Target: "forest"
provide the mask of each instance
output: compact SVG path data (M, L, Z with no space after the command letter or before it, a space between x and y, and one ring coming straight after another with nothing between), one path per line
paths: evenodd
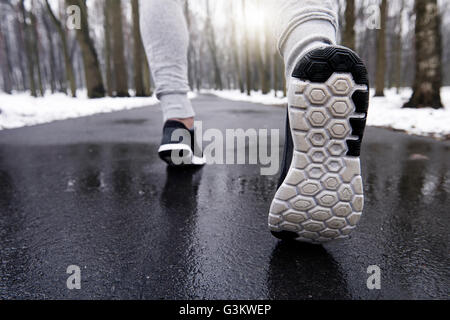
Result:
M29 91L32 96L43 96L48 92L63 92L75 98L80 90L86 90L89 98L105 97L151 96L153 89L150 70L141 38L139 23L139 0L0 0L0 90L6 93ZM370 82L377 96L383 96L385 88L413 88L413 95L404 107L443 107L439 92L441 87L450 84L450 77L446 71L450 69L450 46L447 38L450 33L450 2L433 0L334 0L340 18L339 42L355 50L366 62L370 75ZM270 0L191 0L185 2L184 11L190 34L189 60L189 81L192 89L239 90L244 93L259 91L265 94L286 95L283 61L277 50L271 24L274 18L268 9ZM70 29L67 22L75 6L80 9L80 28Z

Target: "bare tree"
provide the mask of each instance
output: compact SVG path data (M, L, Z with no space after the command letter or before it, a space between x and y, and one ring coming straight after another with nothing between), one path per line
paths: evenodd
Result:
M253 47L254 45L253 54L256 60L255 69L256 71L257 69L257 75L259 79L259 83L256 81L254 82L255 86L254 90L256 90L260 89L256 86L259 84L260 88L263 92L263 93L267 93L269 90L268 85L269 87L269 82L265 75L265 66L264 61L262 55L261 45L260 40L261 40L259 34L256 34L254 40Z
M114 92L114 83L112 66L111 49L111 36L110 32L111 28L111 22L110 11L109 7L110 3L106 0L104 2L104 9L103 7L104 17L103 25L104 31L104 55L106 82L106 90L108 96L113 96Z
M27 70L26 55L25 38L24 34L23 25L21 21L20 6L15 6L12 11L15 13L14 26L16 30L15 43L16 43L17 49L15 56L18 60L16 64L19 66L20 72L20 80L18 83L21 85L20 90L27 90L28 86L27 85Z
M115 94L119 97L125 97L129 96L128 89L128 75L126 67L124 52L123 31L122 15L122 11L121 0L108 0L108 7L110 8L111 28L113 36L112 39L112 52L113 64L115 80L116 87Z
M77 88L76 85L75 76L71 60L67 42L67 38L65 30L62 24L56 16L51 8L50 3L46 0L46 4L47 10L51 18L60 37L64 60L65 69L67 80L69 84L71 92L72 97L76 97L76 92Z
M50 22L47 20L45 16L42 16L42 19L43 23L46 33L47 40L49 45L48 52L49 50L48 59L49 57L48 63L50 70L50 83L51 91L52 93L56 92L56 86L57 88L56 79L56 62L54 48L54 44L52 31L50 26Z
M2 59L6 65L6 67L1 69L4 71L2 72L3 82L3 89L5 93L11 94L13 85L12 69L12 65L11 61L10 56L9 42L7 36L7 32L3 32L3 28L2 25L4 20L3 19L3 14L0 18L1 18L0 23L0 43L3 44L3 49L4 59Z
M396 60L395 71L395 80L397 91L397 93L399 93L402 82L402 54L403 46L402 48L403 40L403 17L405 1L404 0L400 0L400 7L399 14L397 19L397 23L398 27L396 38L396 46L395 51L396 55L395 60Z
M133 35L134 57L134 79L136 92L136 96L147 96L146 91L144 85L144 76L143 71L145 67L143 63L143 59L145 59L145 55L142 42L139 21L140 14L139 11L139 5L138 0L132 0L131 3L132 7L133 27Z
M377 30L377 49L376 72L376 77L375 82L376 89L375 96L384 96L385 81L386 65L386 31L387 9L387 0L382 0L381 5L381 25L379 30Z
M357 49L356 48L355 43L355 0L346 0L345 17L345 28L343 33L343 37L342 41L343 45L353 50Z
M25 8L24 4L24 0L20 0L18 4L20 9L23 28L26 56L28 72L28 79L32 96L37 97L36 85L34 75L34 63L32 51L31 37L30 32L30 27L28 22L29 18L28 13Z
M39 44L40 44L38 31L38 27L37 20L35 15L31 10L29 13L33 33L32 42L32 43L34 55L34 62L37 73L38 83L39 89L41 96L44 96L44 90L41 71L40 51ZM34 3L33 1L33 9L34 7L35 1Z
M86 86L90 97L101 97L105 82L109 95L115 95L117 87L120 95L126 95L130 86L136 89L136 95L151 95L151 79L139 29L139 0L133 0L126 4L121 0L88 1L84 0L54 0L67 5L77 5L81 10L82 25L80 30L70 31L65 25L65 6L50 7L46 0L41 7L37 1L28 6L26 0L0 0L0 83L3 91L30 90L33 95L41 95L45 89L70 91L75 97L77 86ZM266 93L273 89L285 91L285 80L283 62L274 49L274 44L269 35L271 31L268 23L258 25L259 29L254 29L254 19L258 19L256 13L249 10L272 0L207 1L185 3L185 11L191 41L189 48L189 82L192 89L211 88L237 88L248 94L253 90L261 90ZM427 90L435 94L437 85L430 80L432 74L443 83L450 83L450 77L443 73L439 76L438 60L444 70L450 67L450 46L447 42L440 43L440 35L430 25L414 30L409 21L415 21L414 8L415 0L381 1L381 29L376 32L358 26L364 23L370 13L364 9L375 0L337 0L340 6L340 16L345 22L341 31L343 43L354 50L354 43L358 46L357 50L366 62L370 71L370 79L375 85L377 95L383 95L383 88L414 85L416 99ZM428 0L416 0L420 6L417 22L434 4ZM442 1L439 7L443 14L450 12L450 5ZM450 24L446 19L441 27L444 35L450 31ZM439 106L441 103L422 102L414 99L414 104ZM439 14L428 22L435 25L439 24ZM435 55L435 47L442 46L442 56ZM415 43L415 31L424 39ZM98 28L104 29L104 37L97 32ZM102 50L102 56L97 59L97 50ZM224 19L215 20L220 15L226 15ZM418 47L417 61L414 46ZM87 19L88 7L91 18ZM415 63L417 68L410 68Z
M205 0L206 6L206 19L205 26L207 37L207 43L211 54L213 65L214 70L215 86L216 89L222 90L223 88L220 69L217 54L217 47L215 33L211 18L211 13L209 0Z
M81 28L76 30L76 35L77 41L80 47L83 60L85 79L89 98L97 98L106 96L104 87L97 54L95 48L93 41L89 33L88 12L85 0L66 0L66 5L69 6L75 5L81 9Z
M440 18L437 0L416 0L415 5L416 20L415 33L415 44L416 52L415 71L416 73L413 86L413 93L411 99L403 106L409 108L414 108L431 107L436 109L443 108L440 95L440 89L442 85L442 75L441 66L442 56L441 52L442 44L440 26Z
M244 83L242 77L240 60L239 47L236 31L236 26L237 20L236 22L235 14L233 11L233 2L229 1L229 6L231 29L231 35L230 33L231 40L231 44L230 42L233 57L234 67L238 85L241 93L245 93L245 88Z
M245 67L246 81L246 85L247 95L250 96L251 94L252 85L252 81L250 69L250 59L249 54L250 56L249 39L248 34L249 33L245 32L244 40L245 60ZM246 21L246 1L242 0L243 20L245 24Z
M275 45L274 44L272 34L270 30L270 25L266 20L264 27L264 38L265 36L264 53L265 56L264 61L264 76L263 76L266 80L266 87L263 86L262 90L265 94L269 93L269 92L272 87L271 83L272 77L271 75L272 71L272 62L274 63L276 62L272 61L273 53Z

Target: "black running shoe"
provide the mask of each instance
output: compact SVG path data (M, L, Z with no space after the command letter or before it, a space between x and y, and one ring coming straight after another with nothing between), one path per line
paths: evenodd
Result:
M337 46L328 46L313 50L304 56L293 71L288 88L288 118L286 132L286 145L279 187L270 209L269 220L269 228L276 237L283 239L292 239L313 243L320 243L347 238L354 229L361 217L364 199L359 156L367 117L369 97L369 87L367 71L363 63L356 53L346 48Z
M161 159L171 166L202 166L206 164L206 160L203 155L201 149L195 140L194 129L188 130L183 123L176 121L169 120L164 124L162 142L158 152Z

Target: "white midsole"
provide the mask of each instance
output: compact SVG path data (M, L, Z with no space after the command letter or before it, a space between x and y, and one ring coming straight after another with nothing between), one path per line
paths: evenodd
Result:
M184 157L188 159L190 158L190 164L195 165L202 165L206 164L206 159L204 156L200 157L193 155L192 149L188 146L184 144L167 144L160 146L159 150L158 151L159 153L169 151L186 151L189 153Z
M179 144L169 144L161 145L158 151L159 153L167 151L179 151L183 150L188 151L191 155L192 153L192 151L190 147L185 144L177 143Z

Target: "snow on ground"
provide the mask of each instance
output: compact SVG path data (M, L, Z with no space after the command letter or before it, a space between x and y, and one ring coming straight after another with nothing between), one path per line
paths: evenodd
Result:
M46 96L37 98L31 97L29 93L16 93L12 95L8 95L0 92L0 130L5 129L10 129L47 123L58 120L62 120L81 117L101 113L105 113L141 107L145 106L154 105L158 102L155 97L147 98L139 98L135 97L129 98L113 98L109 97L97 99L88 99L85 91L80 90L78 93L78 98L72 98L62 93L52 94L46 94ZM196 94L190 94L190 98L194 98Z
M156 98L115 98L87 99L85 92L79 91L79 98L72 98L62 94L49 94L44 97L34 98L27 93L17 93L13 95L8 95L0 92L0 130L9 129L46 123L54 121L67 119L135 108L157 104ZM411 89L404 89L398 95L395 89L386 90L386 97L380 98L372 98L368 119L368 125L373 126L390 128L417 135L430 136L440 139L450 139L450 87L444 87L441 92L442 100L446 108L441 110L435 110L430 108L420 109L402 109L401 106L407 101L411 94ZM202 90L201 93L212 94L225 99L236 101L241 101L271 105L283 105L287 103L287 99L282 97L282 92L277 92L277 98L275 92L265 95L259 92L252 92L251 97L241 93L237 90L226 91ZM196 93L190 93L190 99L195 98Z
M371 100L368 118L368 124L372 126L383 127L404 131L408 133L416 135L429 136L440 139L450 139L450 87L444 87L441 91L441 98L445 108L436 110L431 108L417 109L402 109L402 105L408 101L412 93L412 89L403 89L399 95L394 89L386 90L385 97L373 97Z
M398 95L395 89L390 89L386 90L385 97L372 97L371 100L367 124L371 126L384 127L399 130L415 135L430 136L440 139L450 139L450 87L444 87L441 91L441 95L443 103L446 107L445 109L436 110L431 108L417 109L402 109L403 104L408 101L412 93L411 89L402 89ZM206 90L201 92L215 95L219 97L235 101L241 101L266 104L267 105L283 105L287 103L287 98L282 98L282 93L278 92L278 98L272 93L264 96L261 92L252 92L251 97L241 93L237 90L229 91L222 91Z
M287 98L283 98L283 91L277 91L277 96L275 96L275 91L272 91L268 94L263 94L260 92L252 91L250 96L242 93L238 90L226 90L222 91L214 90L209 90L203 89L205 90L201 90L201 93L206 94L211 94L221 98L230 100L235 101L242 101L246 102L257 103L267 105L282 105L287 104Z

